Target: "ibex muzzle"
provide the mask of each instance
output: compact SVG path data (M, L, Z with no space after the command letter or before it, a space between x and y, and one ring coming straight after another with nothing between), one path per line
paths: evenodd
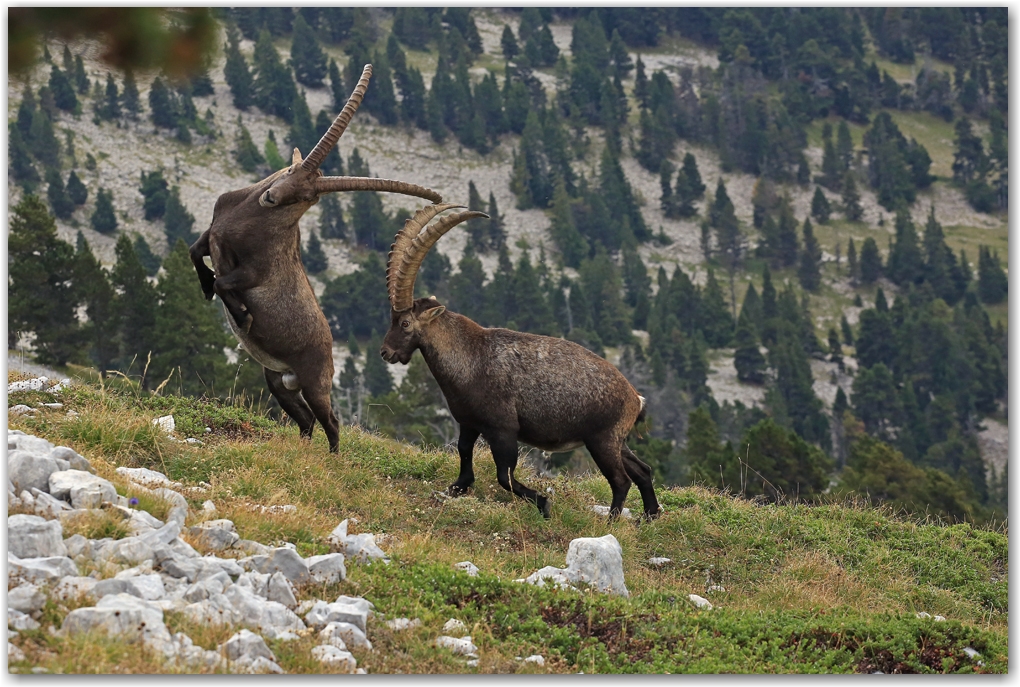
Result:
M366 65L351 98L312 151L303 159L295 148L291 165L250 186L221 195L217 200L211 225L191 248L191 257L206 297L220 296L232 330L249 355L263 366L268 387L286 413L298 423L302 436L310 438L316 419L323 425L332 452L338 450L338 423L329 403L333 372L332 336L307 277L300 256L299 218L326 193L345 191L390 191L441 202L441 194L417 185L385 179L322 175L319 166L343 133L364 97L371 74L371 65ZM206 266L204 256L210 256L214 270Z
M628 434L643 414L644 400L616 367L581 346L562 339L480 326L466 317L450 311L433 298L413 298L415 276L427 252L442 235L461 222L484 214L470 211L447 216L430 226L424 226L440 212L457 206L436 204L419 210L396 236L386 268L392 322L379 352L386 362L407 364L415 350L420 350L448 403L451 414L459 424L460 475L448 490L455 495L463 494L473 483L473 447L479 436L484 436L491 449L501 487L536 504L545 517L549 517L549 499L514 479L519 441L547 451L563 451L585 445L612 488L611 516L619 515L632 481L639 487L646 517L653 518L660 513L649 468L624 444Z

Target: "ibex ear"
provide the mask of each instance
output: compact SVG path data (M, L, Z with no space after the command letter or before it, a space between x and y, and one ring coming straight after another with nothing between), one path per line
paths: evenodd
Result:
M296 146L293 150L292 159L292 165L300 164L303 158L298 148Z
M429 309L423 312L418 318L418 322L421 324L426 324L445 312L446 307L441 305Z

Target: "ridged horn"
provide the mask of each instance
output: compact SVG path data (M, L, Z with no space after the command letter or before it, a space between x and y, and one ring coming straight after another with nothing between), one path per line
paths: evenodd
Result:
M319 177L315 183L316 192L320 194L332 192L363 191L392 192L422 198L438 204L443 200L441 194L427 188L418 185L400 181L367 177L335 176Z
M393 244L388 262L388 284L392 309L397 312L404 312L413 306L413 293L417 273L427 253L444 234L462 222L475 218L490 218L487 214L476 211L461 212L444 217L435 223L419 230L423 223L443 210L465 206L441 205L434 210L427 208L418 211L397 235Z
M369 81L372 75L372 64L366 64L359 80L347 103L335 119L327 131L302 163L302 168L308 171L316 170L344 132L361 103L367 89Z

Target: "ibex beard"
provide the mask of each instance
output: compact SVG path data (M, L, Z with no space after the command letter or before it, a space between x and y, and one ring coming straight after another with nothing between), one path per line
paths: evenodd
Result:
M488 216L478 212L463 212L443 217L433 225L425 226L437 213L459 206L435 205L420 209L397 235L388 258L387 275L392 320L379 354L388 362L407 364L416 350L420 351L444 395L451 413L460 426L458 445L460 472L449 493L461 495L474 483L473 448L480 435L488 442L496 465L497 479L501 487L535 504L546 518L550 515L549 499L515 480L519 441L546 451L562 451L585 445L612 489L611 517L619 516L632 481L639 487L646 518L655 518L661 511L653 489L651 469L625 445L626 437L644 413L644 400L616 367L581 346L562 339L497 328L485 328L466 317L448 310L434 298L413 298L415 277L427 252L442 235L464 220Z
M330 393L333 375L332 334L307 277L300 257L300 217L326 193L345 191L389 191L440 202L442 197L432 190L404 182L373 178L323 176L319 166L344 132L364 96L371 74L371 65L366 65L360 80L345 107L306 159L295 148L291 165L250 186L220 195L216 203L211 225L189 249L206 299L220 296L228 323L243 348L263 367L268 388L287 415L298 424L302 436L310 439L316 419L322 424L332 453L339 449L339 424L331 406ZM212 270L204 262L205 255L211 259Z

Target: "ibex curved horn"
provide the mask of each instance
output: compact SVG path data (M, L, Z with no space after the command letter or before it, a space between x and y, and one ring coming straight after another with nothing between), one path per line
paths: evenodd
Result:
M435 191L415 184L400 181L367 177L333 176L319 177L315 183L315 189L318 194L331 192L364 191L390 192L419 197L439 204L442 200L442 196Z
M449 209L465 207L449 204L427 206L417 211L414 216L406 221L404 226L397 234L388 256L387 269L387 285L392 309L397 312L402 312L412 308L414 287L417 273L427 253L443 235L460 223L473 218L490 218L487 214L476 211L462 212L447 216L422 231L422 227L439 213Z
M335 119L327 131L302 163L302 168L310 172L316 170L344 132L353 116L359 107L367 89L372 73L372 64L366 64L360 79L345 106Z

